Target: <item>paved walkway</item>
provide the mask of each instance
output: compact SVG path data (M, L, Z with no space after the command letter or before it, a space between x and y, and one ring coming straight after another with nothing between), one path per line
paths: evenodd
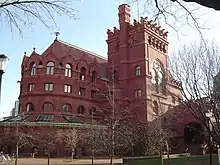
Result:
M77 159L71 162L70 160L66 159L50 159L50 165L89 165L89 164L91 165L91 159ZM18 159L18 165L46 165L47 163L47 159L37 159L25 158L22 158ZM94 162L94 164L102 165L106 165L109 164L110 160L108 159L95 159ZM115 159L113 160L114 164L118 164L122 163L122 159ZM5 165L14 165L14 161L10 163L4 162L0 162L0 165L4 164Z

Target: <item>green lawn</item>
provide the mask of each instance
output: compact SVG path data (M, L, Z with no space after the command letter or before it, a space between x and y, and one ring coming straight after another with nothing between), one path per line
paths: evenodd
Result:
M187 156L176 158L171 158L169 164L172 165L209 165L209 156L207 155L203 156L195 156L185 157ZM159 158L138 158L134 160L130 159L128 160L125 160L123 164L126 165L161 165L161 162ZM213 165L218 165L217 155L213 155ZM168 160L166 159L164 159L163 162L164 165L168 165Z

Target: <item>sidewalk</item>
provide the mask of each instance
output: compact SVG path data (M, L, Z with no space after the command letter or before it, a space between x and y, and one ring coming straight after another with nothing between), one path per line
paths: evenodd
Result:
M91 159L77 159L71 162L69 159L63 159L59 158L61 159L50 159L50 165L82 165L91 165ZM27 158L21 158L19 159L18 160L18 165L43 165L47 164L47 159L35 158L37 159ZM110 159L95 159L94 162L94 164L102 165L106 165L110 163ZM113 160L114 164L120 164L122 163L122 159L115 159ZM14 161L10 162L12 163L2 162L0 162L0 165L4 164L13 165L14 165Z

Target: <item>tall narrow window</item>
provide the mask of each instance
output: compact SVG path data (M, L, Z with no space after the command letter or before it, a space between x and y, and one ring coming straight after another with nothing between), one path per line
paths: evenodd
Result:
M36 75L36 63L32 63L31 68L31 76Z
M140 66L136 66L135 69L135 75L138 76L141 74L141 70Z
M157 115L159 112L159 107L158 102L154 100L153 103L153 110Z
M72 75L71 71L71 67L70 64L66 64L65 69L65 76L67 77L71 77Z
M28 103L26 107L26 111L29 112L30 111L34 111L34 107L33 103Z
M141 97L142 96L142 92L141 89L137 89L136 91L135 89L135 97Z
M97 76L97 72L95 71L93 71L92 74L92 83L95 83L96 81Z
M72 108L70 104L64 104L62 107L62 111L65 112L71 112L72 110Z
M91 97L94 98L96 97L97 91L93 90L91 90Z
M34 91L34 84L32 83L30 84L28 84L28 92L30 92Z
M45 86L45 91L53 91L53 84L51 83L46 83Z
M77 113L80 114L84 114L85 113L85 109L83 105L82 107L81 104L77 109Z
M82 66L80 73L80 80L85 80L86 73L86 69L83 67Z
M51 103L47 102L48 103L44 103L43 107L43 111L46 112L52 112L54 108L53 109L53 105Z
M72 91L72 86L70 85L64 85L64 92L67 93L71 93Z
M52 62L48 62L47 65L46 70L46 74L49 75L53 75L54 73L54 63Z
M79 95L81 96L85 96L85 88L80 87L79 90Z

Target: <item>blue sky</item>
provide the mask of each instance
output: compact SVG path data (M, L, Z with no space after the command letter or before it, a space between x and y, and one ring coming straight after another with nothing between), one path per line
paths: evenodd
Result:
M48 29L44 27L40 24L33 26L33 30L28 29L24 29L22 38L16 31L12 32L5 28L6 27L0 29L0 37L1 35L0 46L1 44L0 53L6 54L10 59L7 68L6 72L3 76L2 89L2 93L0 105L0 117L9 115L11 110L14 106L14 102L18 99L19 91L19 85L16 81L20 80L20 67L24 52L27 52L27 55L29 55L35 46L38 53L42 53L53 41L55 37L54 34L55 31L59 31L60 33L59 39L89 50L104 56L106 56L107 52L106 37L106 32L108 28L112 29L114 26L118 26L118 17L117 13L118 5L124 1L122 0L84 0L81 2L75 2L78 12L79 19L75 20L71 20L65 17L56 17L56 21L59 27L60 28L52 28ZM195 38L195 33L192 31L186 35L182 36L181 40L178 40L175 34L170 33L169 35L170 47L171 51L177 44L188 42L190 40ZM218 30L220 26L219 24L215 24L215 26L210 32L206 33L208 37L220 38ZM219 18L220 12L216 15L217 12L214 12L215 15L208 16L210 24L217 23L216 22L215 18ZM133 7L132 16L134 18L136 18L136 7L132 6ZM183 29L186 31L188 29Z

